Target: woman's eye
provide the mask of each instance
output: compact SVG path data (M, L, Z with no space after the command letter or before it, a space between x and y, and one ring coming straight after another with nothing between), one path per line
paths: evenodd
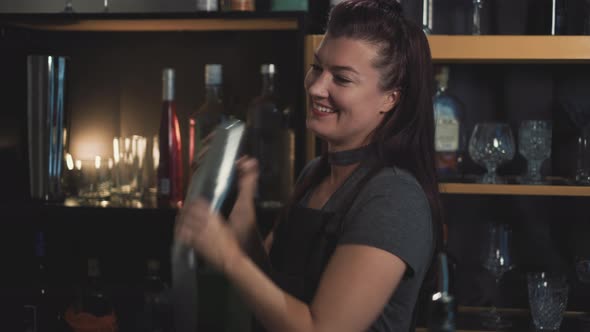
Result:
M335 75L334 77L334 81L338 83L343 84L349 83L351 82L350 80L346 78L341 76Z

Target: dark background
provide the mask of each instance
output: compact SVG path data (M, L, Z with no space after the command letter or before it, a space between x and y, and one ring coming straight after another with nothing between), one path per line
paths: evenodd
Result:
M113 288L121 314L122 328L129 328L138 284L144 274L146 258L161 259L165 280L170 280L168 259L175 211L163 209L107 209L42 206L28 199L26 123L26 55L37 53L63 54L70 56L67 107L72 143L72 153L84 158L84 142L100 144L97 152L111 154L110 142L114 135L155 135L159 124L161 68L171 66L177 70L176 91L180 121L186 124L187 118L203 99L203 65L212 62L224 64L224 95L229 110L241 117L245 104L260 91L259 65L273 61L279 69L278 87L284 103L293 105L295 112L291 125L296 134L296 171L304 165L303 68L302 38L304 32L320 33L328 2L312 0L302 31L240 32L182 32L94 33L32 31L0 26L0 175L3 180L0 189L0 260L4 264L0 274L0 297L3 305L10 307L19 301L18 290L26 288L31 268L34 234L40 230L46 232L48 257L55 286L64 294L77 281L84 278L86 258L99 257L104 278ZM501 306L527 308L525 272L535 270L557 270L568 274L571 287L568 310L589 311L588 286L577 281L573 265L575 256L589 257L589 206L587 198L465 195L445 195L443 199L449 228L449 252L455 264L455 291L459 305L489 306L497 293ZM569 178L573 176L575 143L579 130L564 109L565 104L572 103L584 109L589 106L590 70L586 64L451 64L450 91L465 104L466 137L477 122L495 120L509 123L516 137L519 122L526 119L549 119L554 121L552 159L544 164L544 174ZM489 0L484 7L482 29L485 34L549 34L551 0ZM491 276L481 268L481 257L487 237L486 228L490 222L504 222L511 226L514 232L513 251L517 267L504 278L497 292ZM203 276L208 306L203 307L209 330L232 330L228 326L243 322L243 316L230 323L223 315L239 306L226 283L219 277ZM470 30L471 0L437 0L434 5L434 34L468 34ZM111 3L111 12L191 12L193 1L117 1ZM0 13L59 12L63 7L63 1L1 1ZM566 34L584 33L585 1L568 0ZM517 153L516 158L499 169L501 175L518 175L525 171L526 161ZM101 11L102 2L74 1L74 8L83 14ZM421 23L421 1L405 0L406 12L412 20ZM469 174L482 174L483 170L467 159L463 170Z

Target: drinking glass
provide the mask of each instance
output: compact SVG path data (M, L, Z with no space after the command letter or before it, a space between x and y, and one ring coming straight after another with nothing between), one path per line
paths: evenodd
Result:
M481 35L481 12L483 7L484 1L485 0L473 0L473 19L472 34L475 35Z
M130 137L115 137L113 140L115 185L116 203L125 206L141 207L141 203L144 186L144 169L147 141L145 137L134 135Z
M519 129L519 152L527 161L527 170L526 174L522 179L522 183L537 184L542 184L541 167L545 159L551 158L552 123L548 121L528 120L522 122Z
M489 123L477 123L470 138L469 147L469 153L474 162L486 168L487 172L479 181L481 183L504 183L503 179L499 178L496 173L496 169L503 163L512 159L515 153L515 145L511 129L507 124L491 122Z
M491 273L494 278L495 284L494 294L498 294L500 280L505 273L515 268L512 259L511 248L510 250L512 233L510 229L507 225L499 223L494 223L489 226L488 233L488 242L483 262L484 269ZM510 327L512 324L500 315L496 307L496 298L494 297L490 311L486 313L483 323L485 327L497 330L500 329Z
M569 288L565 276L546 272L527 273L528 293L529 303L534 326L537 331L559 331L560 326L563 318L563 314L567 305L568 293Z

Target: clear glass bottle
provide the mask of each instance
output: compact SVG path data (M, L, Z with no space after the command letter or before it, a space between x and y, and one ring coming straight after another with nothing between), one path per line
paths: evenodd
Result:
M202 146L203 140L213 132L217 126L228 118L224 106L222 98L222 65L218 64L205 64L205 100L194 113L189 116L188 162L191 166L198 161L198 156Z
M448 261L447 257L445 253L438 254L437 273L438 283L436 292L432 296L432 300L430 303L428 325L428 332L455 332L455 302L450 290L450 286L451 280Z
M437 89L433 100L435 124L435 135L436 167L440 176L445 177L453 177L459 175L465 138L463 127L464 106L460 100L448 91L449 74L450 70L448 66L442 66L435 77L437 84Z
M260 95L251 101L247 116L248 135L247 139L248 153L258 159L260 171L257 202L260 207L271 209L282 207L290 193L293 179L294 141L294 136L288 125L289 109L280 106L275 87L276 66L272 64L263 64L261 68L262 82L262 90Z
M158 180L157 186L158 204L161 207L168 207L177 208L182 205L183 195L183 167L181 147L181 135L174 95L175 90L174 85L175 73L173 69L167 68L163 70L163 97L159 136L159 143L160 151L157 176Z

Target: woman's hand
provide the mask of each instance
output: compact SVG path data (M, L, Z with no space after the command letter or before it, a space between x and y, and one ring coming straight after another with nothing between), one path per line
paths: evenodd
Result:
M254 201L256 193L259 174L258 163L256 159L247 156L243 156L236 162L236 166L238 174L238 195L235 203L229 217L229 225L242 244L247 240L249 233L256 230L256 214Z
M210 264L215 268L221 271L226 271L238 255L242 254L238 241L234 233L225 222L220 214L216 212L211 212L210 205L206 200L199 198L193 202L186 204L181 210L178 216L175 229L175 236L177 240L191 247Z

